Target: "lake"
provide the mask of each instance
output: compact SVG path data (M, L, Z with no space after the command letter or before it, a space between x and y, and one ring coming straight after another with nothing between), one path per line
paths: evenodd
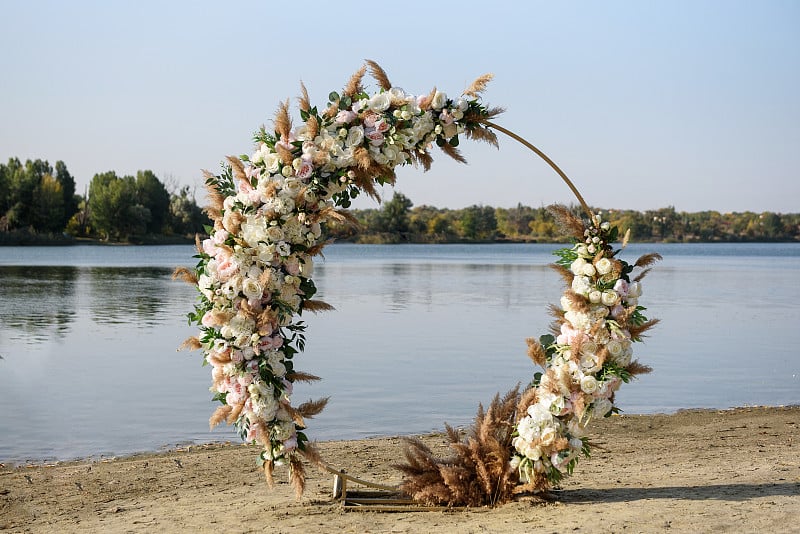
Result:
M73 246L69 247L0 247L0 462L17 463L114 456L200 442L240 440L227 426L208 431L207 421L217 404L211 401L209 367L203 367L200 352L176 351L181 342L198 331L186 321L197 294L192 286L170 279L174 266L194 266L193 246ZM547 305L559 302L562 280L548 268L557 245L527 244L457 245L367 245L335 244L316 262L314 278L321 297L337 310L303 317L309 323L306 351L295 358L297 369L321 376L322 382L295 386L295 405L310 398L331 397L327 409L309 423L309 437L321 440L422 433L470 423L479 405L519 383L527 383L537 370L526 356L525 339L548 333ZM664 257L643 282L645 315L662 320L635 349L635 357L655 370L620 388L616 402L624 413L668 413L687 408L722 408L750 405L800 404L800 244L633 244L621 254L629 262L645 252L660 252Z

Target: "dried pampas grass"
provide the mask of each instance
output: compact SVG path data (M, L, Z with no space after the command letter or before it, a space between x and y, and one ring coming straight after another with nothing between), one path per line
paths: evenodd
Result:
M396 466L405 476L399 489L418 502L428 505L467 506L493 506L505 503L512 499L518 479L517 471L510 467L512 434L520 395L518 386L506 394L502 399L497 394L486 411L480 405L473 427L463 440L458 431L446 424L448 438L454 454L450 458L437 459L429 448L416 438L405 438L405 462Z

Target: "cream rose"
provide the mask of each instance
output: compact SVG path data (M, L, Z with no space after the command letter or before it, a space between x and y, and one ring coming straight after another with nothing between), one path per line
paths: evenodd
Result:
M593 394L597 389L598 385L597 381L595 377L590 375L586 375L580 379L580 386L582 391L587 394Z
M613 263L608 258L604 257L595 263L595 268L600 275L605 275L611 272L613 267Z

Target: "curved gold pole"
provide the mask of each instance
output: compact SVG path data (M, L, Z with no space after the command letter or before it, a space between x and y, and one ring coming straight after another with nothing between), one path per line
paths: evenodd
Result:
M562 179L566 183L578 200L584 210L592 222L596 224L596 220L594 215L580 193L572 182L562 170L545 154L542 151L520 136L490 121L481 122L488 127L499 131L516 140L534 152L552 168Z

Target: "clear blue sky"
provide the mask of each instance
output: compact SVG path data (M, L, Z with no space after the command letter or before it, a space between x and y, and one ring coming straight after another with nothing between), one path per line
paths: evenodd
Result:
M0 0L0 158L64 160L82 192L95 173L113 170L121 175L151 168L161 179L196 186L201 200L201 169L217 172L224 155L251 153L253 131L272 119L280 101L291 98L295 111L300 80L307 85L313 103L324 107L329 91L339 90L367 57L381 64L394 84L414 94L426 93L434 86L455 97L481 73L495 74L483 101L507 109L496 121L537 145L565 170L590 204L607 208L644 210L672 206L681 211L800 211L800 1L703 0L571 2L537 1L442 2L407 0L398 2L256 1L81 1ZM486 144L461 143L469 165L460 165L435 151L431 171L401 168L396 188L415 203L454 208L477 204L506 207L521 203L534 206L575 201L567 188L547 166L515 141L501 136L500 151Z

